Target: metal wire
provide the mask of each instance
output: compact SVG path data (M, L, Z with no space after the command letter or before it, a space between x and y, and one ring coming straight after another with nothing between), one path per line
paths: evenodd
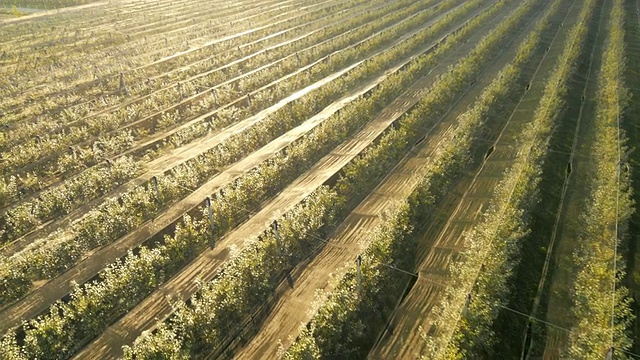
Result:
M541 319L534 316L530 314L526 314L524 313L508 307L501 305L498 304L497 306L504 309L523 316L526 317L531 320L534 320L564 331L571 334L571 330L554 324Z
M456 321L453 327L451 328L450 333L447 337L447 341L444 347L446 349L451 341L452 341L460 319L462 315L462 310L459 315L456 317ZM506 202L510 202L512 197L519 182L517 181L524 172L525 166L521 166L519 171L518 176L512 187ZM482 269L481 265L477 270L473 280L469 289L468 289L467 293L471 293L472 290L480 275ZM489 250L493 243L494 237L492 237L483 255L480 264L484 264L488 255L489 255ZM535 144L531 144L528 148L528 152L526 158L527 163L531 155L534 145ZM556 97L555 96L559 88L556 86L553 91L552 97ZM575 40L571 43L571 47L576 46L577 39L572 39ZM547 106L543 118L546 117L549 110ZM564 66L566 66L569 60L568 57L565 61ZM515 167L517 163L513 165Z
M612 298L611 321L611 341L610 339L611 347L613 348L615 325L616 284L617 264L618 231L619 215L620 182L621 166L621 152L620 121L619 97L619 63L617 64L616 83L616 110L618 161L616 167L617 180L616 191L616 210L615 233L614 243L613 248L614 252L613 263L612 286Z

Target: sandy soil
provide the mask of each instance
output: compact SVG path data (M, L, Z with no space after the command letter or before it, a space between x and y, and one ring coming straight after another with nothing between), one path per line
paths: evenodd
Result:
M100 204L107 198L117 196L135 186L142 184L151 178L197 156L207 149L219 143L220 133L214 133L203 138L194 141L170 152L144 165L144 174L115 189L111 192L90 202L66 216L44 224L38 229L2 247L0 252L5 255L10 255L19 251L40 237L58 228L64 228L84 215L87 210ZM238 132L249 127L268 115L311 91L326 84L362 63L361 61L345 68L306 88L302 89L272 106L258 113L258 117L251 118L228 127L225 139L229 138L234 132ZM216 109L174 128L157 133L142 141L131 149L124 152L116 157L131 155L143 149L152 147L179 131L199 122L215 114L218 110ZM365 38L359 42L325 56L320 59L274 81L254 91L256 93L275 86L287 79L305 71L322 62L326 59L348 49L353 47L366 40ZM222 88L227 85L231 85L261 70L277 65L277 60L259 68L243 74L217 85L211 89ZM235 61L246 60L254 55L250 55L242 59ZM125 125L125 129L136 124ZM278 44L269 48L275 48L282 44ZM143 122L146 118L135 122L138 123ZM411 34L407 34L402 39L406 38ZM242 98L231 101L234 103ZM36 197L37 193L30 197ZM217 70L225 68L226 65ZM368 38L376 34L371 34ZM110 109L104 111L116 110Z
M246 239L259 234L273 217L290 209L330 178L356 156L396 119L401 113L394 111L394 117L386 117L372 123L364 129L347 144L336 150L316 164L313 168L291 184L246 223L222 239L215 249L207 252L190 264L177 275L111 327L119 331L109 331L105 333L78 355L78 359L93 356L100 358L116 356L120 354L120 346L132 342L143 331L155 325L155 321L145 320L152 318L164 319L172 311L164 299L167 289L179 289L184 284L190 284L196 276L206 281L212 279L228 256L228 248L233 245L241 247ZM357 96L372 88L389 75L403 66L404 62L387 70L384 74L363 86L357 91L330 106L306 123L312 124L329 116ZM220 260L216 266L209 265L206 270L200 271L212 256ZM185 299L192 295L196 286L189 286L185 292L181 292L180 296ZM235 171L247 171L247 164L239 163ZM263 148L259 152L273 153L273 150ZM113 334L128 334L124 338Z
M566 189L561 200L562 204L557 215L557 231L552 239L553 249L553 261L548 266L552 271L545 280L550 281L549 299L545 309L541 309L542 317L545 321L563 328L569 328L573 325L574 319L571 315L571 291L575 274L575 268L573 264L573 254L577 247L580 233L583 226L580 215L583 211L585 202L590 196L590 171L593 165L593 161L590 157L590 145L594 135L595 112L598 86L597 75L601 62L601 56L605 38L605 30L610 16L611 1L607 1L602 8L603 14L598 25L599 34L595 37L595 45L589 59L590 67L585 79L580 82L583 93L584 100L581 105L580 116L576 124L577 130L572 149L572 171L567 180ZM547 335L542 356L545 359L558 359L565 353L569 338L569 334L565 330L552 326L546 326ZM532 354L530 358L538 357ZM538 297L543 296L539 292Z
M275 308L253 340L236 354L236 358L254 358L264 354L269 357L275 356L280 342L287 347L298 333L300 325L309 321L311 314L308 313L315 298L316 289L330 290L330 276L339 276L341 267L345 262L353 259L357 255L368 232L380 222L380 214L394 205L393 199L406 198L429 163L428 159L452 130L458 115L470 105L483 87L487 85L512 54L506 51L491 65L475 85L469 89L458 104L434 128L425 141L394 170L369 197L362 202L344 222L325 248L308 264L301 264L294 288L286 292L276 303ZM417 88L427 87L432 80L426 77L413 86ZM474 41L459 49L457 56L464 56ZM456 57L452 57L441 67L446 69L446 65L455 62ZM488 27L475 33L478 39Z
M504 118L487 140L495 140L495 142L487 141L484 145L486 157L466 174L451 193L438 217L426 230L421 241L421 254L422 260L418 268L419 277L412 289L399 307L391 323L392 332L386 332L370 354L370 358L378 359L395 358L409 358L421 353L424 345L419 328L422 327L428 333L432 320L431 309L438 304L448 277L447 269L450 263L463 248L465 232L471 229L481 221L483 211L487 209L492 199L495 188L502 178L504 172L515 160L515 142L524 126L532 120L533 111L543 91L548 71L554 66L555 58L545 56L536 72L532 74L531 87L522 97L509 118ZM551 52L559 53L562 48L562 41L553 41ZM516 51L513 46L509 51Z
M53 10L43 11L35 13L20 17L7 19L0 19L0 23L6 24L13 23L24 22L43 17L51 16L63 13L67 13L85 9L99 7L107 5L110 2L96 2L92 3L83 5L68 7Z

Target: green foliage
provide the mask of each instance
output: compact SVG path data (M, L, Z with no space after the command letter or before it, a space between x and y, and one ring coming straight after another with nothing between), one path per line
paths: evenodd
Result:
M254 209L259 208L261 202L274 194L331 149L350 136L400 93L403 88L415 80L416 75L424 71L423 67L432 62L417 61L409 66L406 71L390 76L387 82L394 86L381 86L372 91L370 96L355 100L351 106L332 116L314 129L305 138L289 147L286 156L278 155L216 193L213 209L216 237L224 235L245 217L243 208ZM176 230L175 237L166 236L164 245L151 251L143 246L137 255L129 254L123 261L112 265L100 275L100 279L75 290L70 305L70 310L63 313L64 325L68 333L77 334L70 338L59 338L60 342L78 343L97 334L95 329L100 329L116 316L125 312L152 291L162 281L164 276L172 274L199 252L211 236L206 215L200 220L194 221L186 217ZM387 152L378 150L374 159L369 161L387 164L374 173L348 175L343 178L342 184L370 181L369 176L379 177L395 164L392 158L382 163L382 157L388 156ZM309 252L315 245L300 240L290 252L295 255L293 262L297 262L296 257ZM159 186L163 200L180 196L170 191L176 187L161 180ZM320 199L338 211L345 205L339 200ZM54 317L45 316L38 319L41 324L53 321ZM86 311L87 303L92 304L93 314L102 314L93 317ZM150 253L156 258L153 262L144 261ZM190 186L188 180L194 177L185 177L181 183ZM370 182L364 189L372 189L376 182ZM72 320L83 317L83 323ZM279 278L266 283L277 283ZM27 333L37 336L28 328ZM379 145L377 149L386 149ZM54 343L45 345L52 347ZM401 155L396 152L394 157Z
M520 47L518 62L507 66L484 92L473 108L459 117L459 123L450 143L434 158L426 174L409 199L391 219L378 230L363 259L363 296L354 296L354 269L350 268L336 289L318 311L309 325L311 331L303 331L287 353L292 358L302 349L307 349L312 345L321 351L315 358L325 357L330 354L357 353L356 357L364 357L384 325L391 309L402 291L403 275L384 265L391 264L401 268L411 269L413 245L411 240L411 224L423 224L427 219L436 201L444 195L450 182L466 165L473 138L481 131L485 120L496 103L515 86L520 70L535 47L536 38L530 38ZM499 31L483 42L487 54L500 37ZM451 79L465 80L464 74L470 67L455 67ZM422 118L429 108L427 100L416 108L415 116ZM524 16L530 8L522 7L519 15ZM443 78L440 87L449 85L448 79ZM500 31L508 31L509 27L503 27ZM476 51L477 57L484 52ZM395 245L395 251L388 245Z
M177 339L181 339L192 354L221 343L237 324L241 324L251 311L263 303L268 295L283 278L283 273L278 273L278 269L286 270L290 265L279 265L278 261L279 255L273 246L275 242L267 231L262 237L262 242L253 242L227 265L222 275L211 283L205 285L189 306L182 304L177 305L178 310L170 322L161 326L162 331L173 330ZM390 140L405 132L389 131L380 142L367 151L365 155L347 166L335 190L329 193L332 200L326 203L327 210L344 214L356 204L344 202L362 196L372 189L378 182L370 179L378 179L392 167L402 155L402 150L391 147L401 143L400 149L405 148L410 141ZM294 264L316 247L323 245L319 240L323 235L312 228L314 234L309 236L309 240L305 240L305 236L297 236L290 246L283 231L283 248L286 264ZM418 74L436 57L432 54L421 57L398 77L404 81L414 81L414 74ZM383 95L390 91L394 92L401 91L402 87L381 87L368 98L374 100L379 98L394 99ZM131 358L136 357L143 352L148 340L139 339L127 353ZM314 218L305 213L285 218L307 223ZM443 50L434 53L440 56L451 47L442 47ZM364 117L357 112L350 112L348 116ZM468 11L476 3L470 3L464 10ZM355 107L369 104L364 100ZM267 266L270 271L262 270L262 266ZM472 31L473 27L468 27L467 32ZM251 268L251 272L241 270ZM414 126L424 125L415 122ZM376 170L357 170L368 168ZM368 116L374 115L368 110ZM383 151L390 148L394 151ZM452 101L446 98L442 101Z
M17 3L19 6L24 7L40 9L55 9L74 6L89 4L97 1L95 0L19 0ZM14 9L17 5L12 5Z
M130 359L137 358L141 359L160 360L185 360L190 358L186 352L180 348L180 341L172 331L162 328L153 334L145 332L136 340L145 345L134 348L135 350L128 346L124 346L124 359Z
M16 176L12 176L7 179L0 179L0 206L3 206L8 203L17 198L18 192L16 181Z
M281 108L267 118L248 127L191 160L168 172L166 176L159 179L164 207L186 194L185 188L195 187L203 183L220 167L236 161L266 144L278 136L299 124L335 100L365 79L370 78L384 69L389 63L398 62L405 54L413 51L447 24L442 23L420 32L414 37L375 57L363 66L357 67L334 81L291 103L290 107ZM7 259L0 259L0 275L3 267L18 267L24 273L23 277L35 280L55 275L72 265L86 250L112 242L159 212L162 208L155 200L154 191L148 183L121 196L123 204L116 200L108 201L71 226L73 235L60 240L61 234L55 233L46 238L36 241L33 246ZM379 34L351 50L352 56L363 56L392 41L397 34L416 26L424 19L421 15ZM20 219L22 227L13 232L20 234L38 224L38 219L28 214ZM366 53L358 52L357 49L365 49ZM398 87L389 88L397 93ZM338 60L332 59L330 64L335 64ZM417 76L415 70L409 78ZM463 10L467 11L473 7L468 6ZM387 92L388 97L395 92ZM62 256L62 249L66 255Z
M160 145L165 150L188 143L207 134L214 129L218 129L268 107L299 89L312 84L335 71L372 54L381 46L388 45L402 32L412 30L435 12L426 12L394 25L398 21L417 11L422 4L418 2L399 11L392 11L386 16L330 41L324 41L349 29L345 24L291 45L279 47L265 55L251 58L250 65L243 62L233 63L227 67L218 68L216 62L216 72L197 66L203 73L196 73L189 80L151 93L119 109L91 116L88 109L65 109L55 121L59 123L73 123L69 130L51 134L44 134L39 142L24 142L7 150L3 157L5 161L0 163L0 171L18 170L37 161L39 165L35 170L41 176L52 172L64 173L102 161L105 157L117 154L132 147L134 142L119 142L104 149L97 148L129 134L132 128L136 130L135 140L139 141L170 126L177 125L187 125L176 132L168 132ZM243 107L236 116L229 117L226 110L233 109L243 101L246 94L251 94L254 100L250 109ZM36 134L42 126L28 126L29 131L15 130L17 136L23 140ZM268 64L284 55L285 61L277 61L265 71L256 73L248 72L249 77L237 74ZM352 26L362 25L365 21L374 19L379 13L361 15L347 23ZM78 156L64 154L68 146L75 144ZM331 56L326 63L316 61L339 50L339 55ZM313 64L304 71L296 72L300 67L301 62ZM340 50L362 37L368 37L346 49ZM406 0L393 5L392 9L400 7ZM305 48L318 42L318 46L311 49ZM297 56L286 56L295 51ZM341 92L334 91L335 95L340 96Z
M15 333L9 331L0 341L0 359L5 360L26 360L27 358L23 353L15 338Z
M25 15L25 13L24 13L19 10L18 9L16 5L12 5L12 8L11 13L16 17L20 17Z
M466 238L466 250L450 268L452 279L446 289L442 301L435 311L436 317L435 323L437 331L435 337L427 337L427 349L426 358L444 357L449 358L482 358L486 356L485 349L491 347L497 340L490 326L497 316L501 306L506 306L510 289L508 282L514 268L520 260L520 243L526 234L529 214L537 199L542 164L546 157L553 128L563 109L566 87L576 67L583 44L586 40L589 21L592 17L596 1L588 1L580 14L580 21L571 29L562 55L548 81L544 93L534 114L534 119L521 135L519 150L514 164L507 172L495 191L492 203L483 220ZM541 31L548 25L548 20L558 8L560 2L556 1L549 9L545 17L537 26L537 32L529 37L528 42L537 41ZM474 294L466 318L460 315L468 293ZM525 44L523 48L530 53L533 49ZM518 61L526 61L527 56L521 56Z
M0 231L3 235L0 242L5 242L13 240L31 230L43 222L68 213L77 207L96 197L103 195L110 189L121 184L135 176L139 171L139 163L134 162L130 157L125 156L113 162L112 167L102 166L90 169L78 177L71 179L60 186L43 191L38 197L10 209L3 213L0 219Z
M629 291L622 283L627 269L622 254L625 247L624 235L633 209L629 163L625 154L627 150L627 139L619 124L629 101L628 91L621 76L626 65L624 42L625 10L623 1L615 0L613 6L598 81L595 133L595 141L591 150L595 163L591 175L591 195L585 203L585 216L581 220L583 232L579 236L579 246L574 255L574 263L577 273L572 294L572 312L578 322L571 328L568 355L574 358L589 359L600 359L611 345L617 350L629 350L633 342L628 331L634 318L630 305ZM614 284L616 288L615 297L612 292ZM615 274L613 267L614 260L616 264ZM620 251L616 256L616 248Z

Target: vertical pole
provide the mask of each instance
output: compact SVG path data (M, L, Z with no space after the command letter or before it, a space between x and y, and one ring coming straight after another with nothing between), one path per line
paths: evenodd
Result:
M211 89L211 91L214 102L214 103L217 107L218 105L217 93L215 89Z
M206 205L208 210L208 215L210 223L211 231L212 231L211 246L213 247L215 230L212 209L212 204L211 197L207 197L205 200Z
M608 350L607 354L606 355L606 360L613 360L614 351L614 347L612 345Z
M158 180L156 176L153 176L151 179L152 184L155 190L156 196L157 201L159 202L161 201L160 196L159 188L158 184Z
M361 265L362 259L361 255L358 255L356 259L357 267L357 292L358 296L360 295L361 291Z
M278 224L277 220L274 220L271 225L272 228L274 232L274 236L276 240L277 246L278 251L279 255L282 255L282 248L281 241L281 237L279 233Z
M469 307L471 300L471 293L467 294L464 307L463 310L463 316L467 317Z

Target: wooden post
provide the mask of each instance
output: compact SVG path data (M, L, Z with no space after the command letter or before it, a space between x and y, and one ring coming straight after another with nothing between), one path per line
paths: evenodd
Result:
M153 176L151 179L152 184L155 190L156 196L156 200L159 202L161 202L160 193L159 191L158 180L156 176Z
M279 233L278 224L277 220L274 220L271 225L271 226L273 230L275 239L276 239L277 247L279 255L282 255L282 250L281 237Z
M211 243L213 248L215 230L213 217L212 208L212 202L211 197L207 197L205 200L206 205L208 210L208 215L210 223L212 234Z
M129 95L129 93L127 89L125 80L124 75L121 71L120 75L119 84L119 90L125 94L125 95Z
M211 91L212 96L214 101L215 106L219 106L218 103L217 94L216 90L212 88Z
M361 255L358 255L356 259L357 267L357 295L360 296L361 290L361 267L362 259Z
M463 316L467 317L469 307L471 300L471 293L467 294L464 307L463 310Z

